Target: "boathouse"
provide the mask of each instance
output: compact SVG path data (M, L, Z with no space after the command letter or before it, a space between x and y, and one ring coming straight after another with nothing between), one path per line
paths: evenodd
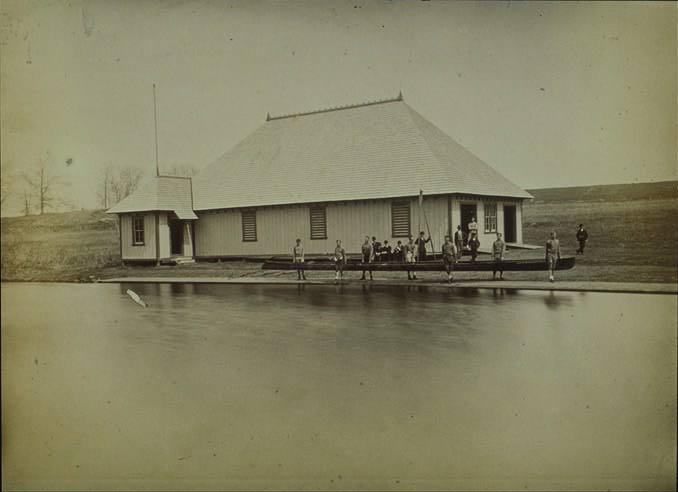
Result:
M488 248L499 231L508 243L522 244L522 203L532 196L493 169L410 107L400 95L392 99L288 115L268 116L264 124L193 178L158 176L148 179L134 193L107 211L120 216L120 245L122 261L165 261L173 258L198 260L289 254L296 238L302 238L307 254L323 254L334 249L336 239L341 239L348 253L357 253L366 234L393 244L430 229L434 247L439 252L443 237L461 225L465 231L473 216L477 219L481 248ZM424 197L420 207L420 190Z

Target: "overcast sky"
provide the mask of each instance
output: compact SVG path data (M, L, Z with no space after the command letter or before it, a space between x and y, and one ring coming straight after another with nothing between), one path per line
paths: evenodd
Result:
M147 175L155 173L152 84L157 84L161 170L178 165L206 166L263 123L268 111L272 115L393 97L402 89L406 103L521 187L528 188L677 179L676 3L505 3L367 2L77 1L3 1L1 49L2 173L17 175L32 168L49 151L51 165L70 181L68 196L80 208L96 205L96 179L106 163L142 167ZM15 203L18 207L19 180L14 181Z

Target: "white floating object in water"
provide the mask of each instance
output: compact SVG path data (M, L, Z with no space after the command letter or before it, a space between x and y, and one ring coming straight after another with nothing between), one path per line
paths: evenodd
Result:
M138 304L145 308L147 307L147 305L145 301L136 293L129 289L126 292L128 296Z

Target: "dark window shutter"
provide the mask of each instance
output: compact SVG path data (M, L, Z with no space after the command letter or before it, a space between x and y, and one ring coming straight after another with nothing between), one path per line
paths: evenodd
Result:
M242 235L243 241L250 242L257 241L256 216L256 210L249 210L247 211L242 211Z
M326 206L312 206L310 209L310 239L327 239L326 212Z
M392 202L391 207L392 231L392 237L396 238L399 237L409 237L411 233L410 222L410 203L407 201L403 201L399 202Z

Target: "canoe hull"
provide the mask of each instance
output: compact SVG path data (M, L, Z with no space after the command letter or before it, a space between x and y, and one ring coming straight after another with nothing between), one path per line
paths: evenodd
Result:
M342 267L344 271L361 271L365 270L380 271L445 271L445 267L441 261L427 261L410 264L390 262L386 263L372 263L366 264L359 262L350 261ZM547 263L542 260L506 260L500 263L503 271L547 271ZM461 261L454 266L454 271L492 271L499 266L492 261ZM326 260L311 260L303 263L303 270L319 270L332 271L336 269L333 262ZM269 261L263 263L262 268L270 270L297 270L300 266L289 261ZM573 268L575 263L575 257L565 257L559 260L556 267L557 270L565 270Z

